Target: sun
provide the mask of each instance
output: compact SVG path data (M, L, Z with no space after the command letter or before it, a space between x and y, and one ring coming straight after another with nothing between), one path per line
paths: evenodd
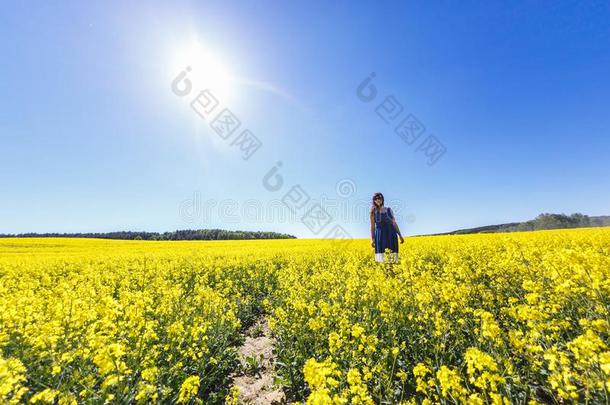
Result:
M197 41L194 42L184 47L177 50L175 55L172 59L172 69L174 75L190 66L190 71L188 77L191 81L195 90L200 90L209 89L212 93L219 101L224 102L232 96L236 81L218 53L214 52Z

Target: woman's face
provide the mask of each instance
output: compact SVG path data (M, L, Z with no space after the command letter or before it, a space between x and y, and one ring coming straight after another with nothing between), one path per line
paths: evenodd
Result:
M383 203L383 197L379 196L376 196L374 199L374 204L378 207L380 207Z

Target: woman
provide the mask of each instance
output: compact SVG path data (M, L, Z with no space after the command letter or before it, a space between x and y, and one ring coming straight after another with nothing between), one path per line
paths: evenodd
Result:
M378 192L373 195L372 200L373 205L370 211L371 235L371 245L375 250L375 260L378 262L384 262L384 251L389 248L392 253L389 258L389 261L396 262L398 258L398 240L397 235L400 239L400 244L405 243L395 219L394 214L390 207L385 207L383 194Z

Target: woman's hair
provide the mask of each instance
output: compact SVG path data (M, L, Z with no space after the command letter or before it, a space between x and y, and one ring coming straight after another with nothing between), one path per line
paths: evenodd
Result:
M383 206L384 204L384 197L382 193L381 192L377 192L375 193L374 193L371 200L372 204L372 210L376 210L377 208L377 207L374 200L375 200L376 197L381 197L382 201L381 205Z

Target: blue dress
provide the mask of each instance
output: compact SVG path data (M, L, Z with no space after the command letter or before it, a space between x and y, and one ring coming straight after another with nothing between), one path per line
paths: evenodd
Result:
M375 216L375 231L374 235L375 243L375 257L376 261L383 261L383 255L386 249L390 249L390 251L394 252L394 259L397 259L398 249L398 235L393 225L392 219L394 218L392 210L388 207L385 212L380 212L376 209L374 210Z

